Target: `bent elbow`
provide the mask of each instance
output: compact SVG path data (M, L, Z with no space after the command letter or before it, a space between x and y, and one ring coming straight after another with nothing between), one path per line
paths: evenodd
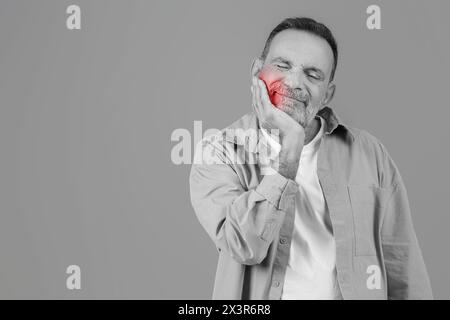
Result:
M238 247L228 247L230 248L229 252L231 257L236 261L241 264L246 265L257 265L263 262L267 255L267 247L265 243L261 243L262 241L261 239L257 245L249 246L248 245L244 246L239 245Z
M253 265L257 265L261 263L265 258L266 257L262 255L254 256L242 256L231 254L231 257L236 261L241 264L245 265L249 265L249 266Z

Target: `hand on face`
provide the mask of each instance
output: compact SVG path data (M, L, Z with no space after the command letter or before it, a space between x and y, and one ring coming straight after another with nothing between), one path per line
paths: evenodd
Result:
M266 85L269 97L273 105L283 110L288 106L293 107L297 105L303 106L303 107L307 105L309 100L308 96L304 91L298 90L294 90L284 83L284 79L282 73L270 66L265 66L261 71L258 76L259 79L263 80Z
M310 98L305 90L295 89L295 90L291 88L286 84L282 73L269 65L262 67L260 72L257 72L257 77L265 83L266 90L272 105L276 107L287 114L304 128L306 128L310 119L308 119L308 107L310 103Z
M274 129L278 129L280 134L281 139L289 135L302 136L304 137L304 129L286 110L286 100L291 100L288 96L284 96L284 94L288 95L287 91L282 91L283 86L281 80L276 72L269 72L267 69L260 73L257 68L253 75L251 91L252 91L252 105L262 127L268 130ZM295 100L295 104L301 103ZM277 83L277 79L279 79L278 84Z
M294 180L298 169L299 161L304 142L305 136L304 128L287 113L276 107L273 103L277 104L277 100L271 101L265 81L258 78L258 73L253 74L252 81L252 103L255 113L259 120L261 127L267 130L278 129L281 146L278 163L273 168L284 177Z

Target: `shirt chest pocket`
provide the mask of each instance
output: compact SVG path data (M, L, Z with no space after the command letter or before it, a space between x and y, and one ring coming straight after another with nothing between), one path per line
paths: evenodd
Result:
M379 236L379 229L381 221L382 211L384 207L387 193L386 193L385 189L370 185L347 185L352 212L355 244L355 256L363 256L376 255L377 253L376 247L379 246L380 237Z

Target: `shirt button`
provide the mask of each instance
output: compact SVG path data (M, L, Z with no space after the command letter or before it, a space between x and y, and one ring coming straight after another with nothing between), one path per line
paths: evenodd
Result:
M287 243L287 239L283 237L281 237L279 241L280 244L286 244Z
M275 287L279 287L280 283L279 281L273 281L273 286Z

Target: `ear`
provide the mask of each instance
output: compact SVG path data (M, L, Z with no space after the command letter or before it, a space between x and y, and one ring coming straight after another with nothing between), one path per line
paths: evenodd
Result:
M327 90L325 94L325 98L323 99L322 104L324 106L326 105L333 99L336 87L336 85L332 82L331 81L328 85L328 86Z
M251 77L257 77L263 66L263 60L260 58L254 58L252 63L251 70Z

